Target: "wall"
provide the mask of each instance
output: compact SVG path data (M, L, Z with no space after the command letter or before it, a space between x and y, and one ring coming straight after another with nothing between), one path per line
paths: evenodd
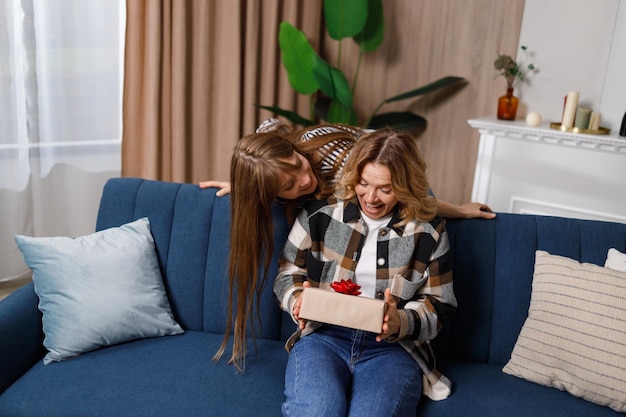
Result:
M526 0L520 36L520 45L527 45L534 54L533 61L540 70L529 84L520 86L520 98L530 111L538 111L545 120L560 122L564 96L570 91L579 91L580 103L602 113L602 125L618 132L626 107L626 77L626 0Z

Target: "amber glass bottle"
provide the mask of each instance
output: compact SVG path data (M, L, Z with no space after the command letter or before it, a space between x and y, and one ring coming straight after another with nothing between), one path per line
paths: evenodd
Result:
M498 103L498 108L497 115L498 119L505 120L515 120L517 110L519 102L519 99L513 95L514 87L508 87L506 95L499 98Z

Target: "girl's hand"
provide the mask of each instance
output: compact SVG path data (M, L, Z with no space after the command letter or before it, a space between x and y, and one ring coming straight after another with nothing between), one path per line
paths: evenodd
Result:
M397 309L397 305L394 299L391 295L389 287L385 291L386 311L384 317L381 334L377 335L376 339L377 343L382 341L398 334L400 329L400 318Z
M464 218L468 219L473 218L479 218L492 219L496 217L496 213L494 213L488 205L478 202L472 202L459 205L454 204L441 200L437 200L437 206L438 214L447 218Z
M224 181L203 181L199 183L199 187L204 189L205 188L219 188L215 196L222 196L230 193L231 189L231 185L230 182Z
M492 211L490 207L485 204L477 202L471 202L460 205L460 209L464 214L464 218L479 218L492 219L496 217L496 214Z

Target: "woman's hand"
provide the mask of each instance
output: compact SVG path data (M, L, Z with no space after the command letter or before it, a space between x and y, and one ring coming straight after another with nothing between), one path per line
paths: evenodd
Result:
M397 310L397 305L394 299L391 295L390 289L388 287L385 292L386 311L384 317L382 328L382 333L376 336L376 342L380 342L398 334L400 330L400 317Z
M492 219L496 217L496 215L487 204L476 202L472 202L459 205L454 204L441 200L437 200L437 209L440 216L448 218L479 218Z
M496 214L492 211L490 207L483 203L477 202L471 202L460 205L461 211L465 216L465 218L479 218L492 219L496 217Z
M199 187L204 189L205 188L219 188L215 196L222 196L230 193L231 189L231 185L230 182L224 181L203 181L199 183Z
M298 322L299 327L300 329L304 329L306 325L307 321L306 319L301 319L300 320L299 315L302 299L302 292L300 292L300 294L294 303L292 311L292 315ZM303 284L303 288L307 288L311 287L310 283L308 281L304 281Z

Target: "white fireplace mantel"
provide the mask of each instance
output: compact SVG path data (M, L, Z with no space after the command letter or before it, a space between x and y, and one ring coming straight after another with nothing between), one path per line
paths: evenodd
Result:
M523 120L509 121L502 121L493 116L474 119L470 119L468 122L471 126L479 130L481 135L497 136L531 141L536 142L542 142L569 147L577 147L585 149L617 153L626 154L626 138L618 136L614 131L609 135L597 134L584 134L567 132L556 129L550 128L548 123L544 122L539 127L530 127Z
M473 119L467 122L479 131L480 139L471 200L485 202L495 211L541 214L626 222L626 139L619 136L614 132L608 135L600 135L573 133L550 128L547 121L536 127L530 127L523 121L502 121L493 116Z

